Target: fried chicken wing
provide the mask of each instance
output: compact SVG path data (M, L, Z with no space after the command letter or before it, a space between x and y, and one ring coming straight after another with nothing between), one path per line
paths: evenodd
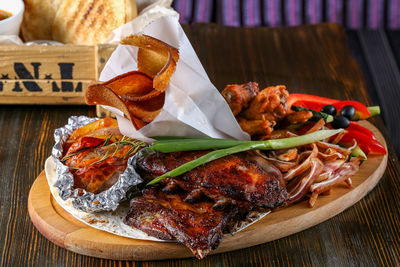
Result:
M279 85L275 86L268 87L264 89L258 94L255 97L250 103L248 108L242 112L244 117L250 120L257 120L257 119L273 121L278 121L285 117L287 110L286 102L289 94L285 86Z
M234 115L239 114L242 110L242 109L247 107L249 103L259 92L258 83L254 82L247 82L249 83L239 85L237 84L227 85L225 89L221 93L230 107Z
M289 122L290 125L295 124L299 124L307 122L309 119L313 117L313 113L310 111L297 111L299 112L294 112L287 115L285 119Z
M239 116L236 117L236 118L242 130L246 132L252 136L270 136L276 123L275 121L261 120L249 120L243 117Z
M250 82L249 83L240 85L235 84L227 86L222 92L223 97L225 98L242 129L253 137L261 137L268 138L273 130L273 127L286 116L288 109L286 102L289 96L289 94L285 86L281 85L268 87L259 92L258 83Z

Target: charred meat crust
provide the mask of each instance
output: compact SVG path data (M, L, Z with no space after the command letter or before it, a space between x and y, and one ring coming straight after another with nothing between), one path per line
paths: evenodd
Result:
M201 259L218 246L223 238L223 231L230 228L237 221L250 211L266 208L275 208L284 204L288 196L280 171L261 157L251 153L244 153L240 154L227 156L198 167L180 176L167 178L158 183L155 187L144 189L142 196L131 199L131 208L126 218L126 224L139 229L152 236L166 240L175 239L189 248L197 258ZM135 168L142 176L151 179L163 174L187 162L204 155L208 151L179 152L166 154L142 149L135 161Z
M180 194L168 195L155 188L144 189L142 197L132 199L131 204L131 209L126 218L126 223L147 233L158 238L166 240L170 240L174 238L179 242L185 244L198 258L202 258L218 246L223 238L223 230L231 220L233 216L237 214L237 209L233 206L222 211L217 211L212 208L213 204L211 201L204 201L194 204L190 204L184 201L188 194Z
M262 168L259 163L254 160L250 160L242 159L243 155L231 155L206 164L175 178L169 178L165 179L160 183L164 185L172 182L177 184L186 191L191 191L199 188L205 195L215 201L217 201L222 198L227 198L240 207L250 210L255 207L272 208L282 205L287 198L287 192L285 187L280 183L281 177L281 173L268 163L271 169ZM142 175L153 178L173 169L206 153L207 152L180 152L167 154L156 152L137 160L136 165L138 172Z

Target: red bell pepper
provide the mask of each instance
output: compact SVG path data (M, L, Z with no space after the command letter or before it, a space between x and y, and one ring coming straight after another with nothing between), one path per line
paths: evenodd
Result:
M347 143L351 143L354 138L357 142L360 148L365 152L373 154L386 154L387 152L383 145L378 142L374 134L369 130L364 127L360 126L357 122L351 122L349 127L347 128L347 132L341 140L340 142Z
M323 106L339 102L341 101L333 99L323 97L305 94L290 94L288 99L286 103L290 109L292 105L300 106L318 111L320 111Z
M104 143L104 139L97 138L93 137L82 137L80 140L74 143L69 147L67 152L66 155L69 154L77 152L79 150L86 148L92 148L96 147L102 143L103 141Z
M356 140L358 145L364 152L374 154L386 154L387 152L383 145L382 145L376 140L371 139L368 135L362 133L357 131L348 131L350 132L346 133L340 141L340 143L352 143L354 138Z
M369 130L357 124L357 122L351 122L349 127L346 129L346 133L340 141L340 143L347 144L351 144L355 138L358 145L365 153L378 154L386 154L387 152L383 145L380 144L376 139L375 135ZM299 135L303 135L316 123L309 123L300 128L297 132ZM336 135L330 138L333 140L336 136Z
M290 94L288 99L287 104L290 110L292 105L299 106L319 111L326 105L331 105L335 106L338 114L343 107L347 105L351 105L356 109L356 113L355 118L358 119L365 119L371 117L371 113L366 106L359 102L350 100L343 101L317 96L305 94Z
M368 129L362 126L361 126L356 122L350 122L350 126L347 129L347 130L352 132L355 131L363 133L367 135L373 140L377 140L373 132L372 132Z

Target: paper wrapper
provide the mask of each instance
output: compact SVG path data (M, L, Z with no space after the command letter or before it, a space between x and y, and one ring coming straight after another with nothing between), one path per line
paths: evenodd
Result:
M137 131L129 120L123 117L123 113L117 109L103 106L116 114L121 132L125 135L147 142L153 141L148 137L157 136L208 136L216 138L225 138L247 140L251 139L247 133L243 132L233 115L228 105L214 85L210 81L195 52L177 19L173 17L161 17L145 27L142 33L151 36L179 49L180 57L174 73L166 90L165 103L160 113L155 120ZM107 81L118 75L137 69L137 48L129 45L119 45L108 60L100 76L100 81Z

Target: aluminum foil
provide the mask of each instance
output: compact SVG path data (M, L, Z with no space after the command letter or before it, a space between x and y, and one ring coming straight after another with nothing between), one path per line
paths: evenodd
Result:
M99 120L99 118L91 118L84 116L73 116L68 119L68 123L63 127L56 129L54 133L55 143L52 152L56 165L57 180L54 185L54 186L58 188L60 197L64 200L71 199L74 208L87 212L112 211L116 209L121 201L125 200L126 194L129 191L133 191L135 187L144 181L135 170L132 163L133 157L129 158L128 161L126 170L120 175L117 182L110 188L98 194L91 193L81 189L73 189L74 183L74 179L68 167L62 163L60 159L63 153L63 143L67 140L74 130L94 121Z

